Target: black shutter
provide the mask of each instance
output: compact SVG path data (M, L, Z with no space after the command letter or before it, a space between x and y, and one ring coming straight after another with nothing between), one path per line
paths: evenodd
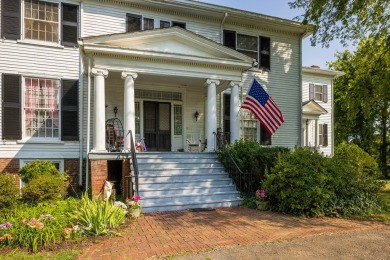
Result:
M313 100L314 98L314 84L309 84L309 100Z
M323 102L326 102L324 103L328 102L328 94L327 85L323 85Z
M61 36L62 41L62 45L69 46L75 46L77 45L78 35L78 6L76 5L67 4L63 3L62 6L62 38Z
M127 32L133 32L142 30L141 25L142 25L141 20L142 16L138 15L131 14L127 14Z
M1 34L1 38L13 39L14 40L20 39L20 30L21 26L20 21L21 19L20 0L1 0Z
M79 115L78 111L79 103L79 97L78 93L79 88L79 84L78 80L62 80L62 93L61 106L62 112L61 110L62 140L65 141L79 141Z
M259 49L259 68L270 70L270 66L271 58L270 60L271 54L271 45L270 38L260 36L259 39L260 44Z
M323 124L323 145L324 147L328 146L328 126L327 124Z
M22 138L21 123L21 79L20 75L15 75L3 74L2 77L2 138L8 140L19 140Z
M223 33L223 45L232 49L236 50L236 33L237 32L233 31L224 30Z

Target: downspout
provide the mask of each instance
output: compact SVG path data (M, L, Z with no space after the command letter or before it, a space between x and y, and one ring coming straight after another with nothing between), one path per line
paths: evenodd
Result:
M301 139L302 137L302 112L303 114L302 107L302 65L302 43L303 39L307 32L306 30L301 36L300 38L299 45L299 112L300 110L299 117L299 133L300 133L298 138ZM299 146L302 146L302 140L299 141L301 142L297 142L298 147Z
M83 186L82 185L83 162L83 106L84 86L84 65L82 61L82 56L80 52L79 76L80 74L81 89L79 98L80 106L79 113L80 111L79 130L79 187ZM82 37L83 12L83 8L84 8L82 1L80 4L81 5L80 12L80 37ZM80 88L80 83L79 86Z
M228 13L226 12L225 11L224 16L221 22L220 29L220 43L223 44L223 28L224 28L223 26L228 16Z
M86 175L85 180L86 178L86 183L85 190L88 191L89 179L89 162L90 142L90 118L91 110L90 112L91 92L91 59L89 56L88 61L88 87L87 85L88 91L88 96L87 107L88 105L87 112L87 140L86 159Z

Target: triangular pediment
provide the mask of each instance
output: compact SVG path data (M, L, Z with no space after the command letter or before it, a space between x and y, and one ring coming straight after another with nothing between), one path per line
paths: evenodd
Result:
M101 36L89 37L83 39L83 45L89 48L99 48L116 49L117 53L121 51L128 51L137 52L146 56L151 55L156 55L190 57L209 59L225 60L242 63L252 64L253 60L249 57L204 37L178 27L158 29L129 33L125 33L106 35Z
M315 101L313 100L309 100L311 101L307 101L302 104L302 111L304 114L317 115L327 114L328 113L326 109L325 109Z

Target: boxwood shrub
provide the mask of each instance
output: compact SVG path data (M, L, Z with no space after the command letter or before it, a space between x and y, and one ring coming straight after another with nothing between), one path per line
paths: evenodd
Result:
M5 208L14 205L17 200L19 196L19 190L16 185L15 178L10 174L3 172L4 173L0 173L0 208Z

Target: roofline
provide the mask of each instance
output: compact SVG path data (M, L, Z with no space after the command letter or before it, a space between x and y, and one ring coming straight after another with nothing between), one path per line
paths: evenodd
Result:
M302 73L316 74L319 75L328 76L334 78L336 78L345 75L345 72L341 71L328 70L317 68L310 67L304 66L302 68Z
M302 38L305 38L312 34L313 32L310 25L305 25L299 22L291 20L268 15L266 15L254 12L242 10L234 8L213 4L198 1L190 0L143 0L143 2L148 2L161 4L166 5L179 6L193 9L197 10L201 10L209 12L220 12L222 17L227 13L229 14L228 19L233 16L245 18L256 19L263 22L281 25L285 28L297 29L301 31ZM122 0L127 2L131 2L135 0Z

